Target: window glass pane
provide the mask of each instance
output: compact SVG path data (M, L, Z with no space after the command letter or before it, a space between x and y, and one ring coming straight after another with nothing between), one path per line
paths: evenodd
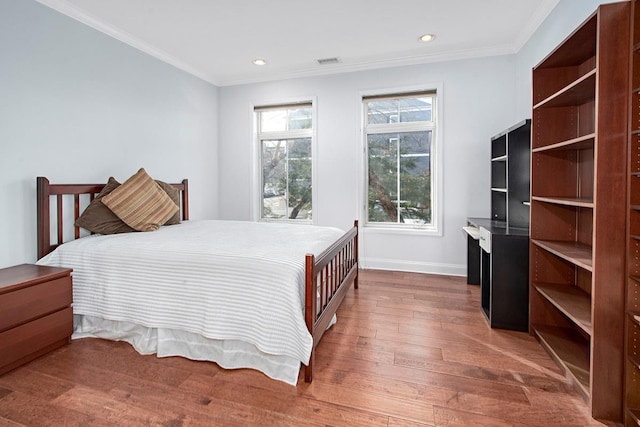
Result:
M367 124L382 124L412 122L425 121L432 121L432 111L433 97L429 96L424 97L389 99L370 101L367 103L368 107L367 120Z
M312 178L311 149L311 138L302 138L289 141L289 148L288 177L289 183L288 206L288 219L311 219Z
M264 140L262 144L263 204L263 209L262 216L266 218L279 218L286 215L286 206L284 202L286 191L286 141L274 140Z
M400 134L400 194L399 198L400 210L400 222L404 223L423 224L431 222L431 164L430 159L431 131Z
M398 100L398 106L400 123L401 122L432 121L432 97L423 97L419 98L406 98Z
M310 129L312 128L312 112L311 108L299 108L297 109L292 109L288 110L288 120L289 130Z
M291 130L310 129L312 128L312 109L308 106L303 108L294 108L275 110L267 110L260 112L260 132L279 132Z
M431 166L430 155L432 130L415 132L375 134L368 134L368 221L373 222L425 224L431 222Z
M286 130L287 120L287 110L268 110L262 112L259 114L260 120L260 130L263 132L282 131Z
M398 208L397 203L398 199L397 195L398 181L398 158L397 154L398 146L398 141L397 134L373 134L367 136L368 148L368 220L374 222L397 222Z
M285 140L262 140L262 147L263 201L262 217L272 219L282 218L297 219L311 219L312 182L311 143L311 137Z
M372 101L368 102L368 109L367 120L368 124L378 124L397 123L399 119L398 114L398 104L397 100L380 100L376 101Z

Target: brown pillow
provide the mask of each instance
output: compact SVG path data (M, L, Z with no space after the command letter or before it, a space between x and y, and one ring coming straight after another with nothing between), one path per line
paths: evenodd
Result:
M105 234L114 234L131 232L135 231L114 214L109 208L102 203L101 199L110 193L121 184L111 176L107 183L98 195L85 209L78 219L76 220L75 225L94 233Z
M128 225L138 231L155 231L175 214L180 209L159 185L141 168L137 173L133 175L120 186L107 195L103 197L102 202L114 213Z
M181 201L180 200L180 194L179 190L172 186L172 185L159 180L154 181L163 189L176 205L176 206L180 206ZM180 224L181 220L180 208L168 221L163 224L165 225L171 225Z

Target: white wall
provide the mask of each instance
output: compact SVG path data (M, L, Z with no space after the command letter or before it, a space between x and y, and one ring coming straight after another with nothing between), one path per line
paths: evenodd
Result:
M0 4L0 245L0 267L36 260L36 211L35 177L39 175L46 176L54 183L85 182L105 182L111 174L122 181L143 166L154 177L171 182L190 178L192 218L213 217L217 214L217 88L33 1L3 0Z
M259 105L294 98L315 98L317 102L317 181L315 187L318 196L313 216L317 224L347 228L360 213L356 203L360 195L362 181L358 173L362 144L360 130L361 92L441 83L443 87L439 100L442 115L444 184L444 234L440 237L401 233L375 233L364 228L361 251L364 267L460 274L466 274L466 240L461 230L468 216L489 216L489 138L523 118L515 116L515 79L514 55L490 58L383 69L373 71L219 88L219 154L222 161L219 166L220 189L219 212L222 219L251 219L252 141L251 104Z

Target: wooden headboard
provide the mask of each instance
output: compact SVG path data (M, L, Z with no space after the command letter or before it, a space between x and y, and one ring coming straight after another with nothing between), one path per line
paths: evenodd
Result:
M51 184L46 177L37 177L37 258L39 259L51 252L59 245L64 243L64 226L70 222L74 230L74 239L78 239L80 235L80 227L75 226L75 221L80 215L81 204L80 195L89 195L89 202L93 200L106 184ZM189 220L188 180L184 179L181 183L171 185L179 190L181 195L181 214L182 220ZM72 221L63 214L63 201L65 196L73 198L74 211ZM51 214L52 196L55 196L56 206L56 222L52 223ZM52 243L51 230L52 224L57 238L56 243Z

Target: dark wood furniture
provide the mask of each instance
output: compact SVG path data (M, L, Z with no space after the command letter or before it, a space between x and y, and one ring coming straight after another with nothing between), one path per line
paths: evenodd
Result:
M640 4L638 0L634 0L631 5L632 9L631 44L632 49L631 56L630 90L629 97L630 102L629 139L628 184L627 235L627 271L625 333L625 409L624 418L625 426L640 426Z
M481 285L481 307L491 327L524 331L528 331L528 231L530 196L529 178L530 162L530 131L531 121L527 118L491 138L491 219L467 218L467 283Z
M0 269L0 375L69 342L73 330L71 269L25 264L7 268Z
M508 129L491 138L491 196L492 220L504 222L507 227L529 228L530 176L530 143L531 119L526 119L514 125Z
M478 271L473 274L478 274L481 291L481 304L482 310L491 328L498 328L522 331L528 331L528 228L507 228L504 222L481 218L468 218L468 224L473 227L479 229L480 237L477 241L479 260Z
M629 54L630 2L603 5L533 69L532 180L530 266L530 330L582 393L594 418L622 422L624 295L625 269L626 173L628 74Z
M306 269L305 276L305 320L307 327L313 338L313 349L317 346L352 283L356 290L358 286L358 221L356 220L352 228L318 256L307 254L305 262ZM73 224L80 214L82 204L94 198L103 188L105 184L50 184L46 177L37 177L38 255L39 259L66 241L81 237L80 229ZM188 179L178 184L171 184L181 192L181 210L183 220L189 220L188 200ZM314 354L312 350L310 362L305 368L305 381L312 382ZM73 201L73 215L66 215L63 208L67 197ZM65 234L64 224L72 224L73 234ZM53 225L57 239L54 244L51 240L51 229ZM52 203L56 207L52 218Z

